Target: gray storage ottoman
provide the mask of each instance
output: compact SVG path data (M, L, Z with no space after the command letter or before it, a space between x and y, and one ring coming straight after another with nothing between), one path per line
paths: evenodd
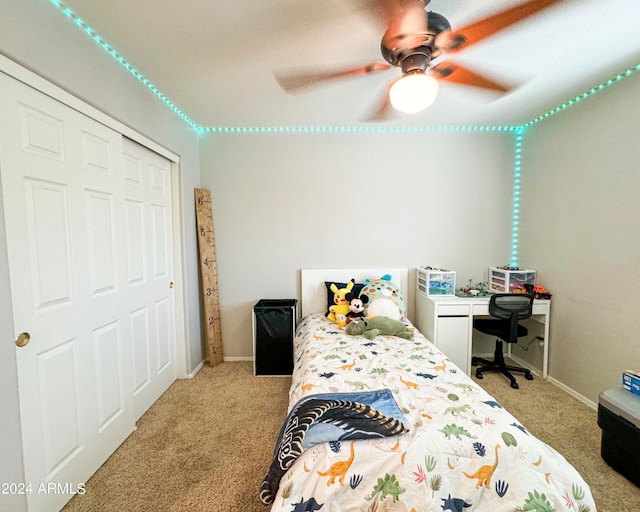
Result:
M640 396L632 393L620 387L609 389L600 393L598 408L598 424L602 431L601 456L610 466L635 484L640 487Z

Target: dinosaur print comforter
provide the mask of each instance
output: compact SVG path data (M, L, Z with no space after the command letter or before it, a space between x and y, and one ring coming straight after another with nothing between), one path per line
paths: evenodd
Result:
M518 421L416 330L413 340L382 336L369 340L361 336L349 336L320 314L306 316L298 326L294 343L295 365L290 397L290 409L307 395L390 389L410 432L388 437L316 444L303 451L282 478L272 506L271 512L380 512L387 511L410 512L494 512L520 510L543 512L595 512L596 508L588 486L574 468L556 451L530 434Z

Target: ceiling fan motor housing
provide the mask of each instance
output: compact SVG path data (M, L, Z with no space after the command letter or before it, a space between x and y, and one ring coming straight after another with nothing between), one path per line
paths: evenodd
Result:
M434 34L434 37L440 33L446 30L451 30L451 26L449 22L443 15L430 11L428 13L428 28L429 32Z
M427 22L427 29L424 34L416 34L418 35L407 34L400 38L399 41L413 37L417 37L424 36L425 40L420 42L418 46L411 48L407 48L401 45L395 48L390 48L383 42L387 40L386 33L381 44L381 52L385 60L393 65L402 67L403 73L426 70L433 54L437 49L435 45L436 36L442 32L451 29L451 25L445 17L435 12L428 12Z
M399 55L400 61L399 63L402 69L403 74L418 71L425 71L427 68L431 59L432 53L432 49L428 46L421 46L406 52L403 52Z

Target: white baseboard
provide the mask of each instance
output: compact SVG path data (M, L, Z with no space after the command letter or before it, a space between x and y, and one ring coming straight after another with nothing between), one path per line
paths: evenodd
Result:
M553 384L560 388L567 393L594 410L597 410L597 404L578 393L574 390L556 379L552 377L546 378Z
M530 365L530 364L516 356L512 354L508 355L504 354L506 355L508 359L510 359L517 364L526 368L530 370L532 374L536 375L540 378L542 378L542 375L540 370Z
M180 379L191 379L201 370L205 363L205 360L202 360L196 367L192 372L183 377L180 377Z
M554 378L548 375L546 380L555 385L576 399L594 410L597 410L597 404L580 394L576 391ZM512 354L507 357L516 363L530 370L535 375L542 379L541 372L537 369L518 357ZM485 356L478 356L480 357L491 358L492 354Z
M192 372L188 374L184 377L180 377L180 379L191 379L203 368L205 364L208 364L209 358L207 357L197 365L197 366ZM253 357L224 357L223 360L225 362L248 361L253 361Z
M240 357L233 356L225 357L227 356L223 357L223 362L227 362L248 361L253 361L253 357L249 356L238 356ZM208 363L209 362L209 358L205 358L205 359L202 364L204 363Z

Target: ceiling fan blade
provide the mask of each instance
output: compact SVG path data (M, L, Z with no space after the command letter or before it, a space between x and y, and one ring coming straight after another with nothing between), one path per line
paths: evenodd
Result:
M450 53L461 50L478 42L496 33L545 9L564 0L528 0L528 1L473 23L453 32L447 31L440 34L436 39L437 46L442 49Z
M336 79L346 78L364 75L393 68L390 64L380 61L353 68L339 70L321 71L303 71L288 73L274 73L276 80L285 91L290 92L296 92L302 89Z
M433 66L431 69L439 80L466 85L473 86L505 93L510 91L512 87L494 81L484 76L452 62L440 62L437 66Z
M397 80L393 80L387 87L383 96L379 99L377 104L375 108L362 120L368 122L378 122L386 120L390 117L391 113L395 112L390 102L389 97L389 90L391 86Z

